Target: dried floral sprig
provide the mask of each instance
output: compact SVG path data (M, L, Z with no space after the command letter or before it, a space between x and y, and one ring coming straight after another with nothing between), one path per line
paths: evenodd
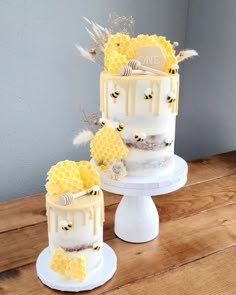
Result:
M105 45L107 42L108 38L110 35L110 33L108 29L92 21L85 17L82 18L90 25L91 29L86 28L87 31L92 40L91 48L87 50L80 46L80 45L76 44L76 47L82 56L83 57L102 66L104 65L104 51Z
M105 45L110 34L109 30L106 28L92 21L85 17L82 18L91 26L92 31L90 31L87 27L86 29L92 40L93 40L96 45L95 49L97 47L103 52Z
M130 35L131 36L134 34L135 20L133 16L120 16L115 13L109 15L108 24L109 22L109 30L112 34L116 34L118 32L124 34Z
M82 116L81 117L81 121L87 124L88 128L92 130L94 132L96 132L99 126L99 114L97 113L93 113L89 115L88 115L85 110L81 105L80 107L80 112Z

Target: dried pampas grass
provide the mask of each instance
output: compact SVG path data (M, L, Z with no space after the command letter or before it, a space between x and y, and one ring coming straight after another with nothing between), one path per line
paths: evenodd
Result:
M182 62L182 61L198 55L197 51L191 49L187 49L187 50L180 51L178 55L177 54L177 58L178 62Z
M80 145L85 144L90 141L91 141L91 140L94 136L93 132L89 130L85 130L77 134L73 141L73 144L76 145Z

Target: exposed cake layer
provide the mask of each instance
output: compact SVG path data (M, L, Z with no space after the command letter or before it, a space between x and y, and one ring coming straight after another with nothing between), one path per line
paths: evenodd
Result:
M100 82L100 105L102 113L102 117L107 124L119 124L121 128L118 127L121 136L129 149L129 153L125 161L129 175L142 176L149 176L155 174L161 174L165 171L172 170L172 158L174 154L175 124L178 108L179 84L179 74L164 76L140 75L125 77L118 76L105 73L101 73Z
M46 198L47 218L48 224L48 231L49 247L52 254L56 248L61 248L72 258L83 256L85 259L87 271L91 271L101 266L103 259L102 249L103 241L104 204L103 197L103 192L99 190L99 195L86 195L73 200L73 201L70 205L64 206L60 205L58 196L52 196L47 193Z

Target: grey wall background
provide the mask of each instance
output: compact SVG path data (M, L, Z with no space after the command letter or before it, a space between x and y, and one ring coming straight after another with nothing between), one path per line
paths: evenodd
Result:
M87 1L77 0L44 0L38 1L17 0L13 1L0 1L0 97L1 101L0 114L0 200L13 198L36 193L43 192L46 174L50 166L61 160L68 159L74 160L89 159L88 147L77 149L72 145L72 138L82 126L79 109L81 104L85 106L88 113L98 112L99 106L99 74L101 69L95 65L84 60L80 57L74 46L76 42L85 45L89 44L89 38L84 28L85 24L80 16L84 15L104 25L110 12L116 12L120 15L133 15L136 20L136 34L144 33L165 35L173 41L177 40L181 44L180 48L192 47L199 51L201 58L186 63L181 69L182 77L180 111L177 122L176 153L187 159L199 157L234 149L236 145L234 126L236 121L235 116L234 71L236 42L234 38L236 2L227 0L222 5L220 0L157 0L118 0Z
M180 112L177 121L177 134L176 138L177 142L176 149L177 153L187 159L192 159L236 149L236 118L235 114L236 106L236 74L235 70L236 64L236 0L190 0L188 8L188 18L186 28L186 33L185 48L194 48L198 50L201 57L184 63L184 66L181 85L182 92Z

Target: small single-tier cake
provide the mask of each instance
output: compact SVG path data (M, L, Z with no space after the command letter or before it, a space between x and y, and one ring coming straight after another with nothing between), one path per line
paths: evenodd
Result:
M72 161L63 161L52 167L48 173L48 181L46 185L47 190L46 201L49 247L51 255L50 268L57 273L67 278L84 281L88 273L97 270L103 264L103 233L104 211L104 204L103 193L98 186L100 182L98 173L88 161L82 161L77 163Z

